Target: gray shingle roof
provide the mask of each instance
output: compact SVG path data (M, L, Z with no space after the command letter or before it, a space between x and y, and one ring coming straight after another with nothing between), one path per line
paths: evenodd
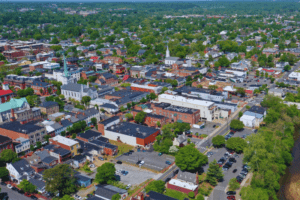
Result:
M73 91L76 92L80 92L81 90L82 85L81 84L73 83L68 83L70 84L62 85L61 88L63 90Z
M20 160L14 163L12 163L12 166L17 170L19 174L23 175L25 173L23 172L32 173L34 172L34 169L30 167L29 163L24 159L23 159L21 160Z

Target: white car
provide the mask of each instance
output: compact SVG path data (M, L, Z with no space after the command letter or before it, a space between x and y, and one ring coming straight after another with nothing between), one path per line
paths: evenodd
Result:
M74 195L75 198L79 200L80 200L82 199L83 198L78 195Z
M126 188L127 189L129 189L131 186L131 184L128 184Z
M89 166L90 168L94 168L96 166L94 164L90 164Z
M143 160L139 163L142 165L145 163Z
M7 184L7 186L10 190L13 186L11 184Z

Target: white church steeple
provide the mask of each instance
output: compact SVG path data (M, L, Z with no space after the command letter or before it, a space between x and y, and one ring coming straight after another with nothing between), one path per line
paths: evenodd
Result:
M170 57L170 52L168 46L167 47L166 54L166 58Z

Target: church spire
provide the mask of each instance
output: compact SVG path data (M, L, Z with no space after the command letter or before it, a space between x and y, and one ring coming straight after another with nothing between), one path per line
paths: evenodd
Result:
M170 55L169 49L167 44L166 56L166 58L171 56Z
M67 66L65 56L63 56L64 62L64 76L67 77L69 76L68 69L67 71Z

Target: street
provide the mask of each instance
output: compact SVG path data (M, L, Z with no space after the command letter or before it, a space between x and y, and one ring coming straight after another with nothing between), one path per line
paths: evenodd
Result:
M19 192L13 191L13 190L1 185L0 188L1 186L1 193L5 192L8 193L9 199L10 200L31 200L31 198L27 197L24 195L17 193Z

